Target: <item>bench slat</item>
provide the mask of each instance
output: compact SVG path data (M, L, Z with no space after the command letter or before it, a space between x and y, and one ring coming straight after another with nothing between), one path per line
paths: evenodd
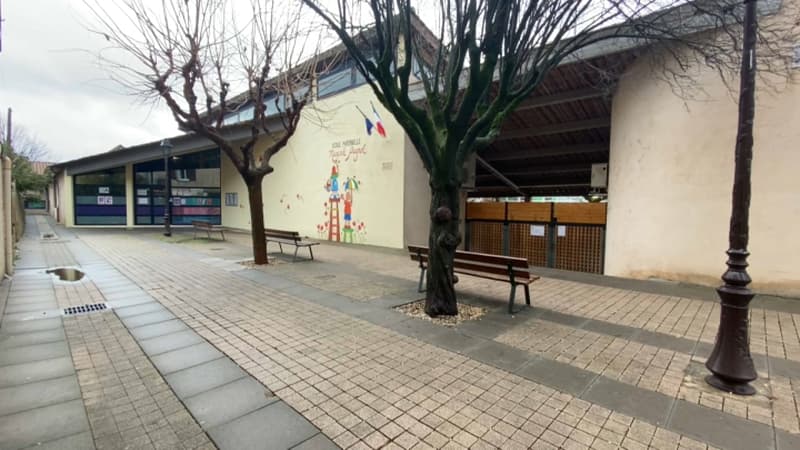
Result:
M461 270L477 273L483 273L499 275L509 281L509 272L507 266L491 265L483 265L461 260L457 256L454 262L454 268L456 271ZM514 275L515 279L524 280L530 279L531 275L529 271L517 268L513 268ZM422 262L428 264L428 255L422 255ZM411 259L415 261L420 261L416 254L411 255Z
M493 264L506 266L510 264L513 267L526 269L529 267L529 263L527 259L523 258L499 255L494 255L457 250L455 254L456 259L471 261L489 264ZM427 247L409 245L408 248L410 253L419 253L425 255L429 253Z

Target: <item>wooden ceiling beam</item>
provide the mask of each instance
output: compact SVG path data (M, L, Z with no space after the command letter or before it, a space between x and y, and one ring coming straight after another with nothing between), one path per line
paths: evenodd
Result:
M555 124L551 125L533 126L528 128L505 131L501 131L495 141L501 141L505 140L565 133L610 127L610 117L576 121Z
M555 94L531 97L521 103L514 111L534 109L559 104L583 100L598 98L605 96L605 92L601 90L593 88L588 88L584 89L579 89L557 93Z
M525 169L518 169L511 171L497 171L505 177L515 177L538 176L552 174L578 173L591 172L591 163L584 163L580 164L555 165L547 166L538 166ZM478 179L486 179L493 176L489 174L477 174Z
M518 149L506 151L498 149L491 149L481 156L487 161L505 161L544 158L555 156L578 155L605 152L609 151L609 144L590 144L588 145L579 145L551 147L524 149Z

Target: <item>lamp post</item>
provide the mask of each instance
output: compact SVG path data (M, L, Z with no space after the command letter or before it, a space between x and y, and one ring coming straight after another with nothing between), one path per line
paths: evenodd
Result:
M164 236L171 236L170 218L172 204L171 191L171 174L169 168L169 161L171 154L172 145L168 138L161 141L160 146L162 150L164 160L165 180L164 203Z
M747 287L751 280L746 270L747 266L749 229L749 208L751 193L751 165L753 150L753 125L755 110L755 86L757 23L757 0L744 0L744 16L743 25L744 33L740 85L738 126L735 153L735 166L729 238L727 269L722 276L724 284L716 290L721 300L720 322L714 348L705 365L713 374L706 377L706 382L717 389L741 395L753 395L756 389L748 383L757 378L749 346L749 304L755 294Z

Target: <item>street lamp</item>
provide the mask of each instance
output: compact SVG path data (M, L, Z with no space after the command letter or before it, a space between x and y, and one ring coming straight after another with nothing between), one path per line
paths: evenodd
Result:
M757 378L749 346L749 304L755 294L747 287L751 280L746 270L747 266L749 230L749 208L751 193L751 164L753 152L753 123L755 111L755 86L757 22L757 0L744 0L744 15L743 24L744 32L740 82L738 127L735 151L735 162L731 220L730 220L727 270L722 276L724 284L716 290L721 300L720 322L714 348L705 365L713 373L706 378L706 382L717 389L741 395L753 395L756 391L749 383Z
M170 218L172 201L171 194L171 174L169 168L169 160L171 155L171 151L173 147L168 138L161 141L160 146L162 150L164 162L165 180L164 203L164 236L171 237Z

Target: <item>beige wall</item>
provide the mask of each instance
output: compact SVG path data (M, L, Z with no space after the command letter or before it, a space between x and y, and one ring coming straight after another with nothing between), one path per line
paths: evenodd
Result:
M356 223L365 225L362 229L355 228L353 242L398 248L404 245L403 199L405 144L404 132L387 111L381 109L368 86L361 87L317 101L313 107L307 107L298 129L287 146L271 159L274 172L264 178L263 191L266 227L296 231L313 238L328 239L324 226L328 219L327 207L331 194L324 188L331 177L332 166L337 166L339 195L343 197L345 193L345 180L355 178L360 186L353 194L352 217ZM222 156L223 225L236 228L250 229L247 192L243 182L228 158ZM387 138L380 137L374 130L370 137L366 133L364 119L355 107L359 108L372 118L370 102L375 103L387 132ZM225 192L239 192L239 207L224 207ZM344 229L344 197L339 202L340 229Z
M404 157L406 161L404 179L404 234L405 238L404 245L428 245L428 236L430 225L430 217L429 213L431 197L428 174L412 142L406 137Z
M709 97L700 101L686 101L676 96L668 85L653 78L646 63L638 63L623 77L613 101L611 136L608 222L605 274L637 278L656 278L718 285L725 266L733 177L737 106L715 73L704 69L698 77ZM800 217L800 203L797 199L800 131L800 85L794 84L777 93L758 90L752 177L752 201L750 211L750 272L755 290L762 293L800 296L800 236L796 232Z

